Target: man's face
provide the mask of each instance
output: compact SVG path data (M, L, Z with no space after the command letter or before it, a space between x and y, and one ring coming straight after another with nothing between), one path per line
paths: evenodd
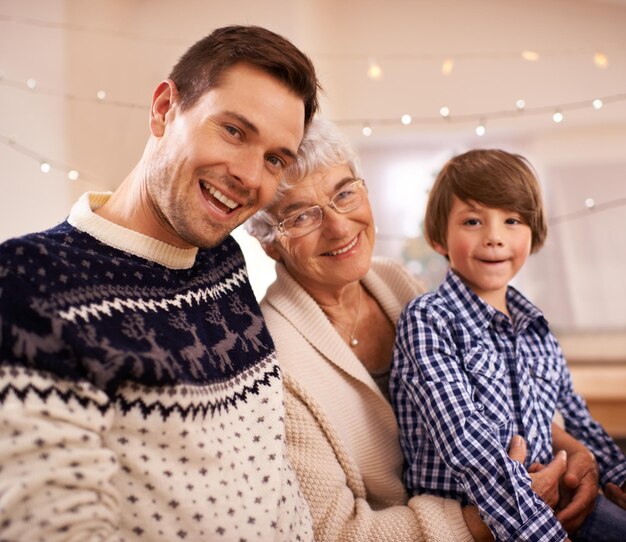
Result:
M304 105L302 99L293 94L283 83L257 68L246 64L236 64L224 73L219 85L202 96L192 108L181 113L175 93L167 86L163 87L164 96L159 97L158 89L153 104L153 134L157 136L155 151L149 158L143 185L142 201L148 203L148 235L181 248L215 246L236 227L271 201L283 169L293 162L304 131ZM169 105L160 105L165 117L155 133L154 112L160 99L166 103L169 95Z

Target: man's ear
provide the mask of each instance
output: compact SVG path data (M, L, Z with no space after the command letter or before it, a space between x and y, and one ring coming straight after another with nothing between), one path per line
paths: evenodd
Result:
M153 94L152 103L150 114L150 129L152 134L157 137L162 137L164 133L167 115L172 109L174 105L178 100L178 92L175 84L172 80L168 79L163 81L158 85Z

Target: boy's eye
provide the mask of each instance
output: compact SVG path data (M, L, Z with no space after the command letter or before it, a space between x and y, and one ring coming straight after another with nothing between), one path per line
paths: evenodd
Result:
M513 217L506 220L506 224L514 225L523 223L521 219Z
M473 226L478 225L480 224L480 220L476 218L471 218L464 221L465 226L466 225Z

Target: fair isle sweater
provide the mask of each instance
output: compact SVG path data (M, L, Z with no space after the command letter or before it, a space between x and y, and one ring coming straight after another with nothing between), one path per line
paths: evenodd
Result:
M277 279L269 288L261 304L266 323L274 340L285 382L287 439L290 457L313 516L315 540L319 542L404 542L435 541L460 542L472 540L457 501L428 495L418 496L408 499L401 480L403 458L398 438L398 429L393 410L368 372L337 332L315 301L291 276L282 264L276 264ZM423 291L419 283L400 265L389 260L376 258L362 283L394 324L405 304Z
M248 281L242 252L231 237L213 249L178 249L106 221L91 211L106 202L107 194L85 194L74 207L67 221L48 231L4 242L0 247L0 541L54 542L64 540L97 541L281 541L312 540L311 518L286 455L282 382L274 348Z

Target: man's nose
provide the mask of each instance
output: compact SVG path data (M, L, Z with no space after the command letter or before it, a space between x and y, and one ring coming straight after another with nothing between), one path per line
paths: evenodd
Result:
M238 153L229 169L231 176L240 181L245 188L251 190L257 190L260 186L265 166L265 157L260 153L252 149L246 149Z

